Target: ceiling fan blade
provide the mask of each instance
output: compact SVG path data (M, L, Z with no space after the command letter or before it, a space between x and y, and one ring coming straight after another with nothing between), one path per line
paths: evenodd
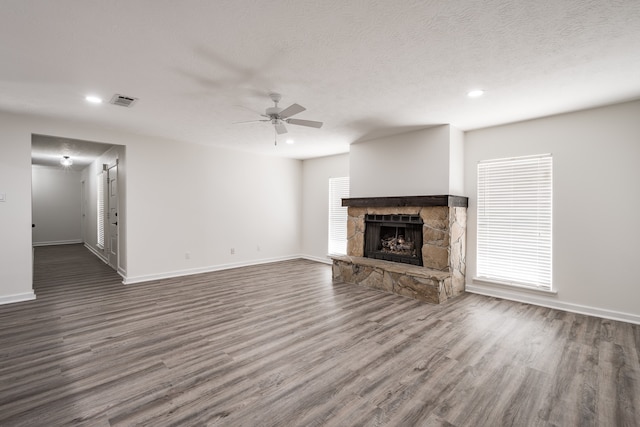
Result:
M272 120L268 119L263 119L265 120L253 120L245 121L233 122L232 124L252 123L259 122L269 122Z
M285 123L279 122L274 125L277 134L283 134L288 132L284 124Z
M286 122L290 124L305 126L311 127L318 128L322 127L323 123L324 122L313 121L309 120L293 119L287 119Z
M303 107L298 104L295 103L280 112L279 116L283 119L285 119L301 112L306 110L307 109Z

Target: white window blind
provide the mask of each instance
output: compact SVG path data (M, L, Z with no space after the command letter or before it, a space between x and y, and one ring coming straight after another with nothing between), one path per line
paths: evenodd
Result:
M104 172L100 172L97 177L97 244L100 248L104 248L105 233L104 226L105 213L104 192Z
M478 201L477 272L478 278L509 284L547 289L551 289L552 279L552 154L483 161L478 164Z
M349 198L349 177L329 178L329 233L328 250L329 254L346 254L347 244L347 207L342 207L342 198Z

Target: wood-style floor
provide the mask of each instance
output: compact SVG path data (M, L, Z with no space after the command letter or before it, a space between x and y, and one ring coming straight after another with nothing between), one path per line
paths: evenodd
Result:
M118 276L80 245L36 248L35 301L0 306L0 426L171 426L640 426L640 326L468 294L439 307L357 286L331 282L331 266L298 260L125 286Z

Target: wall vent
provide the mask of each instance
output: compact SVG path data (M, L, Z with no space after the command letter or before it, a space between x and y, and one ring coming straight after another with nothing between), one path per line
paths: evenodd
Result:
M130 107L137 102L138 98L131 97L118 94L115 94L110 101L111 104L126 107Z

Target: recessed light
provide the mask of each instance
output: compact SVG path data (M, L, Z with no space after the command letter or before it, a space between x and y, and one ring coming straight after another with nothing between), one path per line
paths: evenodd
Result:
M91 103L101 103L104 101L99 97L91 95L85 97L85 100Z
M482 96L485 92L484 90L479 89L477 90L473 90L468 92L467 95L469 97L474 98Z
M286 140L286 143L292 145L290 144L294 144L296 142L292 139L290 138Z

